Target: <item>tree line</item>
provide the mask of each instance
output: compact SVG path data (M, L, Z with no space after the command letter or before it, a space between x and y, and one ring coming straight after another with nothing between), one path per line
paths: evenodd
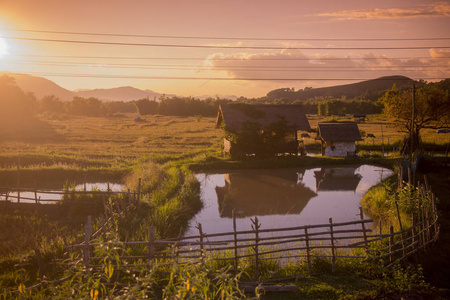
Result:
M121 101L103 102L96 98L75 97L70 101L63 101L54 96L46 96L39 100L31 93L24 93L16 84L14 78L4 74L0 79L0 112L3 121L10 119L21 119L31 118L38 114L62 114L98 117L121 113L137 113L141 115L197 116L213 117L217 115L219 105L233 102L268 104L302 104L306 114L317 114L323 116L343 116L347 114L379 114L383 112L390 112L390 102L386 98L395 98L400 101L399 93L408 98L408 92L403 92L406 88L396 89L397 93L389 92L377 101L334 99L297 100L292 102L285 99L268 100L240 98L236 102L228 99L212 98L202 100L190 97L162 97L157 101L146 98L128 102ZM440 98L448 99L449 84L450 80L448 79L440 82L421 85L418 90L426 92L433 90L432 95L438 94ZM393 116L399 112L393 112Z

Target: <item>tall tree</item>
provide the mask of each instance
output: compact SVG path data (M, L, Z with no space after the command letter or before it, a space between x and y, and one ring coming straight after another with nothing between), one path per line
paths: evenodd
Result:
M420 145L420 131L425 128L437 129L450 127L450 102L449 91L441 88L435 84L428 84L415 90L414 95L412 88L404 90L399 90L394 87L385 93L385 95L379 99L384 105L384 113L388 116L393 118L396 126L402 131L408 134L403 147L403 152L409 152L411 144L411 137L413 140L412 151L416 150ZM414 119L412 122L413 110L413 101L414 103Z

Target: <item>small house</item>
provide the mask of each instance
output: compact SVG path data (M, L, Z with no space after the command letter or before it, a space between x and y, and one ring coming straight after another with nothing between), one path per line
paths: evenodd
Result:
M318 135L316 139L321 140L322 150L322 155L326 156L341 157L351 156L355 155L356 151L356 147L355 142L362 140L360 132L358 127L356 123L318 123Z
M220 105L216 123L216 128L224 128L226 132L231 132L237 134L245 134L246 131L257 131L257 134L270 138L275 136L279 133L283 137L283 141L277 141L275 153L283 153L298 154L298 131L310 131L311 128L301 105L260 105L238 104ZM269 145L259 144L254 147L248 144L252 142L248 140L235 141L224 138L224 152L232 154L238 152L238 155L256 154L255 147L269 147ZM278 126L283 123L286 126ZM280 133L284 130L288 131Z

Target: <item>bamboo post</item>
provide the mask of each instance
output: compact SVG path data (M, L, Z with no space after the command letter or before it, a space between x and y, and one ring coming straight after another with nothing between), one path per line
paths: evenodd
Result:
M394 236L394 229L392 225L391 225L389 229L389 260L391 264L393 261L393 256L392 251L393 253Z
M39 249L35 249L34 251L35 251L36 258L39 269L39 276L42 280L45 275L45 268L41 253Z
M236 218L236 214L235 216L236 211L234 208L232 211L233 226L234 240L234 266L235 272L237 275L238 265L238 246L237 233Z
M415 249L416 248L414 244L415 244L415 219L414 212L412 213L411 224L412 222L411 230L411 234L413 247L412 247L414 251Z
M335 261L336 263L335 250L334 240L333 225L332 218L329 218L330 230L331 243L332 259L332 272L334 273L336 269L336 268Z
M140 203L140 199L141 187L141 178L139 178L138 183L138 193L137 198L138 204Z
M426 232L427 242L431 240L430 226L430 222L429 215L428 211L425 211L426 223Z
M431 197L432 203L432 207L434 219L434 229L435 235L436 235L438 231L437 224L437 212L435 198L435 196L432 192Z
M260 225L257 217L255 217L255 220L251 219L252 223L253 223L252 228L254 230L255 234L255 244L254 248L255 256L255 280L259 280L259 249L258 245L259 241L259 229L261 225Z
M102 195L102 201L104 209L105 217L106 219L110 218L108 216L108 211L104 195Z
M101 231L104 232L105 230L105 219L103 214L100 214L100 221Z
M89 265L89 243L92 233L92 217L89 215L87 219L87 221L85 225L85 233L84 252L84 264L88 269Z
M150 266L155 254L155 242L154 244L155 238L155 228L154 226L150 226L148 232L148 260Z
M307 258L308 274L311 275L311 266L310 249L309 244L308 229L306 226L304 229L305 237L305 241L307 254Z
M120 206L117 200L115 200L114 203L118 212L119 216L122 212Z
M422 235L422 240L424 246L426 243L426 232L425 234L426 228L426 221L424 212L424 208L422 204L420 207L420 211L422 218L422 231L421 229Z
M20 203L20 156L18 156L17 173L17 177L18 193L18 203Z
M382 221L380 217L379 224L379 234L381 235L383 234L382 231L383 233L382 228ZM381 237L380 242L380 248L382 248L383 240Z
M37 191L37 187L36 180L34 180L34 189L35 203L38 204Z
M201 263L205 262L204 261L205 251L203 241L204 243L202 227L201 223L198 223L197 228L199 231L200 250L201 259Z
M363 234L364 241L366 249L366 251L368 246L367 241L367 235L365 227L365 223L363 221L364 219L362 207L359 207L359 210L361 223Z
M131 192L129 188L128 190L128 202L130 206L132 205Z

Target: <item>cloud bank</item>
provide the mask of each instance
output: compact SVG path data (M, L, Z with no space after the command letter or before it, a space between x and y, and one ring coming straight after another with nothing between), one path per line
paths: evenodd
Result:
M318 14L315 16L324 17L328 17L337 20L363 20L386 19L416 18L421 17L446 17L450 16L450 4L445 2L436 2L438 3L424 5L416 8L404 9L399 8L381 9L374 9L352 10Z

